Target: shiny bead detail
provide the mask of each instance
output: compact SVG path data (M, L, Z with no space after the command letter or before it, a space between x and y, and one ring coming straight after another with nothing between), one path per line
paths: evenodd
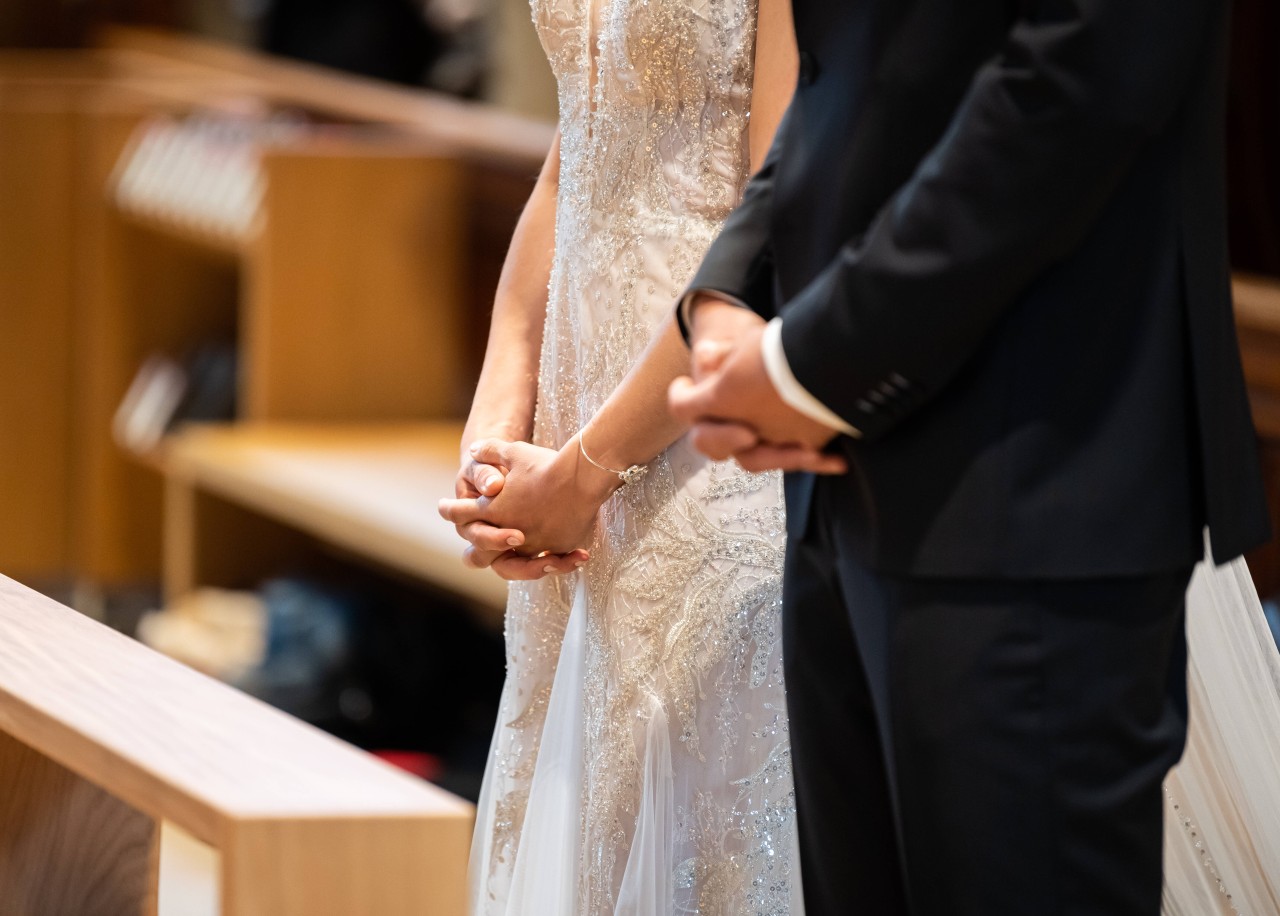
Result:
M749 475L733 462L712 463L678 441L602 509L590 563L571 578L512 586L507 618L509 671L490 769L489 795L497 800L485 874L477 876L494 911L504 912L560 649L575 587L581 586L586 608L581 732L584 744L576 914L614 913L645 784L646 737L657 722L669 729L671 765L680 775L670 832L674 913L782 916L792 908L795 817L781 665L781 578L785 539L780 474ZM755 41L755 0L532 0L533 19L558 82L561 132L555 251L548 291L534 436L537 443L558 448L587 423L624 378L668 315L743 190L749 167L747 132Z

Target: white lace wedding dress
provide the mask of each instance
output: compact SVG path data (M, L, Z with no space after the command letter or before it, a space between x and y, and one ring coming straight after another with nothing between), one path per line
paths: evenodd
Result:
M591 563L572 577L512 587L506 621L508 675L478 814L471 873L472 912L526 916L588 914L743 916L800 912L793 793L778 637L784 533L780 477L744 474L734 463L711 463L681 441L654 462L643 484L629 486L606 505ZM561 163L555 251L541 363L535 442L558 447L586 423L627 373L665 317L742 190L748 171L747 130L755 35L755 0L533 0L534 20L560 86Z

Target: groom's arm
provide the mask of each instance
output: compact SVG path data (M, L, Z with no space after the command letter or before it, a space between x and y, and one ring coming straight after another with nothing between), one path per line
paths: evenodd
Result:
M775 316L773 261L769 230L775 167L782 153L789 108L784 113L759 172L749 181L740 204L731 214L701 264L693 280L677 305L677 323L686 345L692 342L692 312L698 301L718 300L750 309L769 322L762 339L764 365L773 388L788 406L836 432L857 437L860 433L809 393L794 377L782 348L779 321Z
M1025 5L1002 53L978 72L944 136L888 202L863 238L847 242L828 266L787 305L780 335L787 365L802 388L868 437L882 434L948 383L980 344L990 325L1035 277L1078 245L1143 145L1169 121L1184 96L1196 57L1202 53L1221 0L1078 0L1075 4L1041 0ZM757 289L764 265L772 263L767 242L767 213L772 194L771 172L747 208L733 215L693 285L729 293L771 318L757 303L771 301ZM867 405L886 384L911 395L891 419Z

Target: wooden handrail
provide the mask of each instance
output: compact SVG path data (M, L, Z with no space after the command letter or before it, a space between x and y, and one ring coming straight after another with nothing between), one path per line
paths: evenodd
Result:
M90 881L86 876L61 873L96 830L105 841L132 832L148 841L122 845L117 871L133 882L127 896L143 894L136 876L155 870L123 859L154 855L154 830L149 841L144 822L170 821L221 851L223 913L239 916L356 916L360 914L462 914L464 907L465 866L473 813L470 805L223 684L200 674L0 575L0 884L9 900L45 901L21 912L85 912L89 910L48 908L47 895L56 894L66 908L67 885ZM45 875L15 872L22 860L20 830L44 832ZM129 807L107 808L70 804L66 798L96 791ZM32 814L31 792L49 796L38 817ZM152 896L118 912L149 912Z

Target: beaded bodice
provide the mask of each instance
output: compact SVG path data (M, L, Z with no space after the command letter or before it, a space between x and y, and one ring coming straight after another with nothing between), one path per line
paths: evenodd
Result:
M532 0L534 19L558 83L562 142L562 216L609 215L614 218L654 218L665 224L685 217L720 222L737 202L746 170L744 134L748 119L755 19L755 0Z
M550 445L562 442L595 412L648 342L665 312L656 305L672 303L741 193L748 171L747 129L754 48L756 0L531 0L534 21L558 83L561 142L556 244L543 355L543 390L557 389L553 404L542 398L538 436ZM546 377L548 367L555 367L556 379Z

